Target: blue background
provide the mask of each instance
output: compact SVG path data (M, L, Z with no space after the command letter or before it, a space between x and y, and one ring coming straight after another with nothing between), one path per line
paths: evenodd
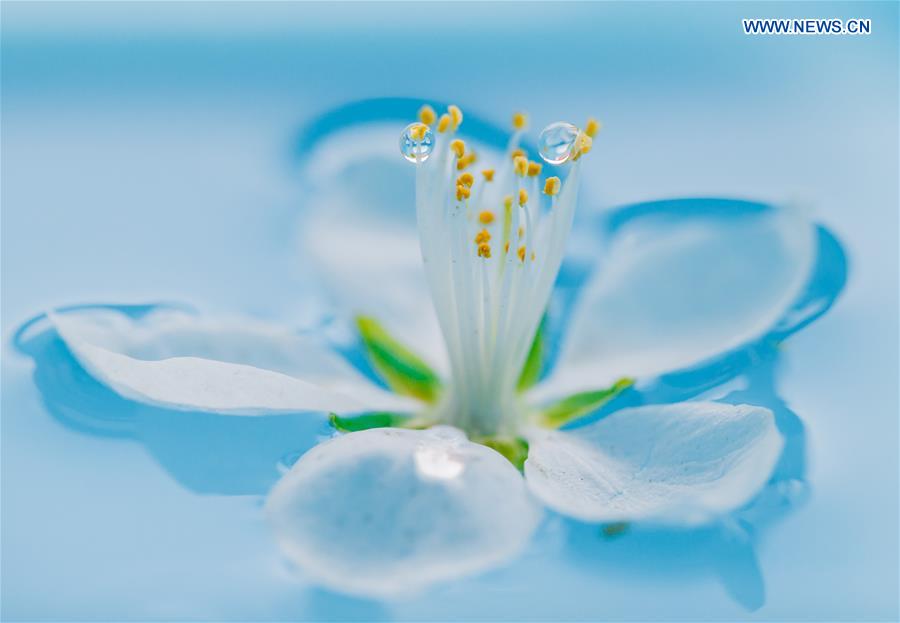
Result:
M2 617L6 619L598 619L894 619L898 618L898 9L897 3L368 4L332 6L314 4L2 3ZM323 424L292 416L279 422L235 423L225 432L211 415L171 422L167 416L106 402L102 424L62 418L32 378L34 363L13 349L9 339L22 322L47 308L89 301L183 301L295 323L315 314L295 247L294 221L303 204L303 182L296 150L298 132L310 118L352 100L395 95L450 100L501 125L520 107L542 119L600 117L606 125L587 166L588 188L599 206L697 194L802 204L841 240L850 263L848 286L830 313L788 340L778 364L777 393L807 425L809 499L759 534L754 549L723 546L713 534L629 535L601 543L594 529L550 520L525 556L513 566L439 588L417 599L389 605L348 599L297 584L281 564L258 508L272 471L259 461L280 450L285 430L298 436L328 432ZM870 37L746 37L740 30L741 17L872 18ZM248 457L235 437L258 440Z

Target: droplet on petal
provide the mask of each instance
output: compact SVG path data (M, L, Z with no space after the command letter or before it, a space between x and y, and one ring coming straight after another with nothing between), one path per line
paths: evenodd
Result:
M557 122L549 125L541 132L538 143L538 147L541 158L549 164L558 165L564 163L572 157L579 132L578 128L571 123L563 122Z
M400 136L399 144L401 152L405 159L414 163L418 161L423 162L429 157L433 150L434 146L434 135L431 128L419 122L415 122L406 126Z

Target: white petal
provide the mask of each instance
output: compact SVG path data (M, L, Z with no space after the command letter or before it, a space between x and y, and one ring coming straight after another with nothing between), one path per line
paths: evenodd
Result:
M108 308L48 315L60 335L79 362L96 378L126 398L168 408L246 415L306 411L357 411L369 409L409 409L415 404L380 390L324 345L311 337L298 335L285 329L250 321L218 321L200 318L180 311L159 309L136 319Z
M814 257L814 227L796 211L772 208L740 214L717 213L680 217L653 214L636 218L613 236L608 254L578 301L557 366L548 385L541 389L540 397L598 388L621 376L646 377L689 367L764 335L799 297L809 277Z
M541 515L521 476L503 456L483 446L469 442L458 429L439 427L424 431L378 428L337 437L307 452L273 490L265 506L278 541L287 557L314 581L333 590L366 596L387 597L418 591L435 582L448 580L495 567L513 558L528 543Z
M773 412L761 407L698 402L647 406L620 410L593 424L569 431L531 430L529 456L525 464L526 479L531 490L547 505L560 513L586 521L607 522L645 520L669 524L699 524L744 505L756 494L769 479L783 447L783 440L775 425Z

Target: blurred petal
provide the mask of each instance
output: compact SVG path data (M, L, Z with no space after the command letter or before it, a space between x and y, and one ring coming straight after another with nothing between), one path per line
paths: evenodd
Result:
M707 213L672 219L670 215L647 215L626 224L612 237L602 265L580 296L556 369L546 385L536 395L541 398L603 387L622 376L647 377L692 366L764 335L787 311L808 282L814 256L814 227L802 216L793 210L770 208L739 213Z
M696 402L623 409L589 426L564 432L535 429L529 433L530 450L524 474L532 492L548 506L561 513L584 521L605 522L647 520L668 524L699 524L744 505L756 494L769 479L783 447L783 440L776 427L772 412L762 407Z
M314 581L337 591L376 597L386 597L418 591L435 582L452 579L500 565L517 555L529 541L541 514L528 493L521 475L504 457L489 448L469 442L458 429L439 427L428 430L373 429L337 437L307 452L273 490L265 506L282 551Z
M90 311L49 315L60 336L87 371L121 395L132 400L169 408L247 415L305 411L355 411L371 409L409 409L412 403L378 389L338 356L313 338L295 334L286 329L251 321L215 321L172 310L156 310L136 319L113 310L97 309Z

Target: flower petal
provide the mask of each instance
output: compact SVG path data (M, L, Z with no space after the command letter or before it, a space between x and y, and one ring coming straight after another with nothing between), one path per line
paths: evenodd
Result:
M565 432L534 429L529 435L530 448L524 471L529 487L545 504L561 513L585 521L607 522L649 520L667 524L699 524L744 505L754 496L769 479L783 447L783 441L770 410L756 406L697 402L647 406L620 410L594 424Z
M502 456L487 447L469 442L459 430L445 426L427 430L373 429L337 437L305 453L272 492L265 506L277 539L287 557L317 583L342 592L375 597L387 597L418 591L435 582L452 579L500 565L518 554L528 542L541 516L517 470Z
M137 318L109 309L47 315L70 350L88 372L126 398L162 407L243 415L306 411L356 411L370 409L410 409L411 403L380 390L324 345L310 337L298 335L282 328L251 321L216 321L169 309L159 309Z
M580 295L556 370L538 396L558 395L605 386L620 376L648 377L694 365L762 336L776 324L802 292L809 277L814 257L814 227L796 211L740 202L687 200L671 204L684 210L684 216L653 212L633 218L613 233L603 264ZM710 209L690 210L708 204ZM731 209L733 203L748 208Z

